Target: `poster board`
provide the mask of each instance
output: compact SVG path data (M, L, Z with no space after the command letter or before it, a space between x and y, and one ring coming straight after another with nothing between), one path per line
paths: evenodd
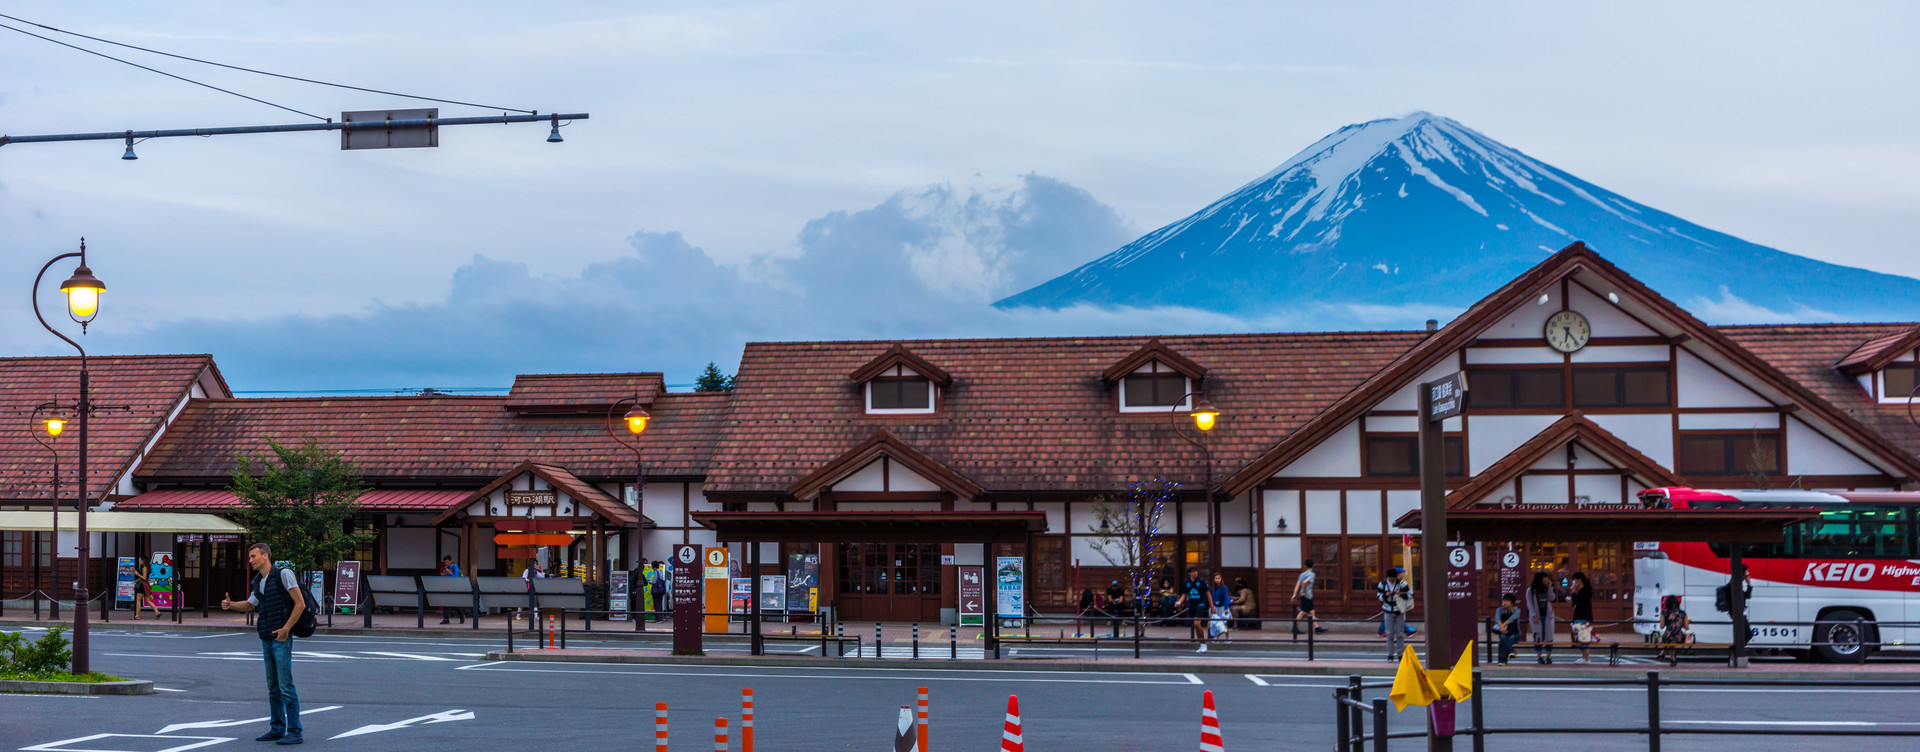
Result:
M760 608L763 613L772 612L784 612L787 600L787 577L783 575L761 575Z
M745 577L730 578L729 603L729 613L738 614L748 614L751 605L752 579Z
M154 552L149 563L149 580L150 602L154 608L164 611L174 609L175 585L175 571L173 555L169 552Z
M996 615L1002 617L1024 617L1024 557L997 557L995 573L996 589Z
M116 570L115 609L123 609L131 606L135 600L135 590L138 561L136 557L118 557Z
M628 612L631 602L630 573L622 570L609 571L609 594L608 598L609 620L616 621L628 621Z
M820 563L820 556L816 553L792 553L788 555L786 582L786 612L813 612L817 610L815 603L817 592Z

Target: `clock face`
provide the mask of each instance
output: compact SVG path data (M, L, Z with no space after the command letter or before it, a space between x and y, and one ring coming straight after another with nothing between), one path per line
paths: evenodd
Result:
M1557 313L1547 320L1544 330L1545 338L1550 346L1560 352L1571 353L1584 347L1590 339L1591 333L1588 321L1583 315L1575 311L1568 310Z

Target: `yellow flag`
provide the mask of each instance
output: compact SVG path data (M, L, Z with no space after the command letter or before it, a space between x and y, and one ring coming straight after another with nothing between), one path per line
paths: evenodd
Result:
M1472 677L1474 644L1471 640L1460 657L1445 679L1443 685L1445 692L1458 701L1464 701L1472 695Z
M1399 712L1411 705L1429 705L1437 696L1434 687L1425 670L1421 667L1412 647L1407 646L1399 663L1394 682L1390 690L1389 699Z

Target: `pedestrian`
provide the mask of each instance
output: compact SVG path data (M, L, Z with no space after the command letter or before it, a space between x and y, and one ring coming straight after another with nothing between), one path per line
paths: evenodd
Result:
M439 568L439 576L448 577L462 577L462 572L451 555L444 555ZM449 615L458 615L461 624L465 624L465 610L459 607L442 607L443 618L440 624L449 624Z
M1325 633L1327 629L1316 626L1317 616L1314 605L1314 589L1317 578L1314 559L1306 559L1304 563L1304 567L1297 579L1292 598L1297 602L1295 621L1292 631L1293 636L1297 637L1302 634L1298 620L1304 617L1315 633Z
M1175 611L1178 598L1177 592L1174 588L1171 581L1163 578L1158 593L1158 608L1155 615L1162 619L1170 618L1176 615Z
M655 560L654 565L655 596L657 609L654 618L656 622L665 620L664 612L669 611L672 606L671 583L671 570L668 563L660 560Z
M1209 590L1209 636L1230 641L1229 636L1231 613L1232 594L1225 582L1222 574L1215 572L1212 577L1212 585Z
M1581 657L1574 662L1577 664L1590 664L1590 643L1595 641L1593 630L1592 584L1585 572L1575 572L1570 577L1571 588L1569 598L1573 606L1570 627L1573 641L1579 644Z
M1537 664L1552 665L1552 658L1555 624L1555 616L1552 605L1556 598L1556 592L1547 572L1536 572L1527 591L1525 600Z
M1110 584L1104 591L1104 604L1101 608L1108 617L1114 636L1117 637L1119 633L1121 602L1125 592L1117 580L1110 580Z
M261 612L256 622L257 635L261 638L270 709L270 730L255 741L276 741L282 745L302 744L303 740L298 697L292 676L292 630L305 610L305 599L295 596L301 587L291 569L274 567L271 557L271 547L265 542L253 544L248 550L248 562L252 572L247 599L233 602L225 593L221 603L222 610L235 610L243 613L257 609Z
M1381 605L1383 621L1381 633L1387 640L1388 660L1399 660L1406 644L1406 613L1412 604L1411 585L1399 577L1403 570L1397 567L1390 567L1381 581L1375 584L1376 595Z
M1500 606L1496 609L1493 619L1493 630L1498 639L1499 647L1498 664L1507 665L1514 652L1519 636L1519 620L1521 613L1518 607L1518 595L1513 593L1502 594Z
M152 594L152 580L148 575L142 574L139 568L134 568L136 604L134 618L139 621L141 608L149 608L154 613L156 620L164 618Z
M1206 620L1208 616L1208 607L1209 589L1202 579L1197 568L1189 568L1176 607L1181 618L1185 618L1190 628L1190 637L1200 643L1196 652L1206 652Z

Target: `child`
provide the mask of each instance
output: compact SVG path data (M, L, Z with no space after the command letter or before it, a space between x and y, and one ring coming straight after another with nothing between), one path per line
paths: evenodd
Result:
M1493 630L1498 637L1499 645L1498 663L1505 666L1513 655L1519 637L1518 624L1521 613L1517 605L1517 593L1502 594L1500 605L1493 616Z

